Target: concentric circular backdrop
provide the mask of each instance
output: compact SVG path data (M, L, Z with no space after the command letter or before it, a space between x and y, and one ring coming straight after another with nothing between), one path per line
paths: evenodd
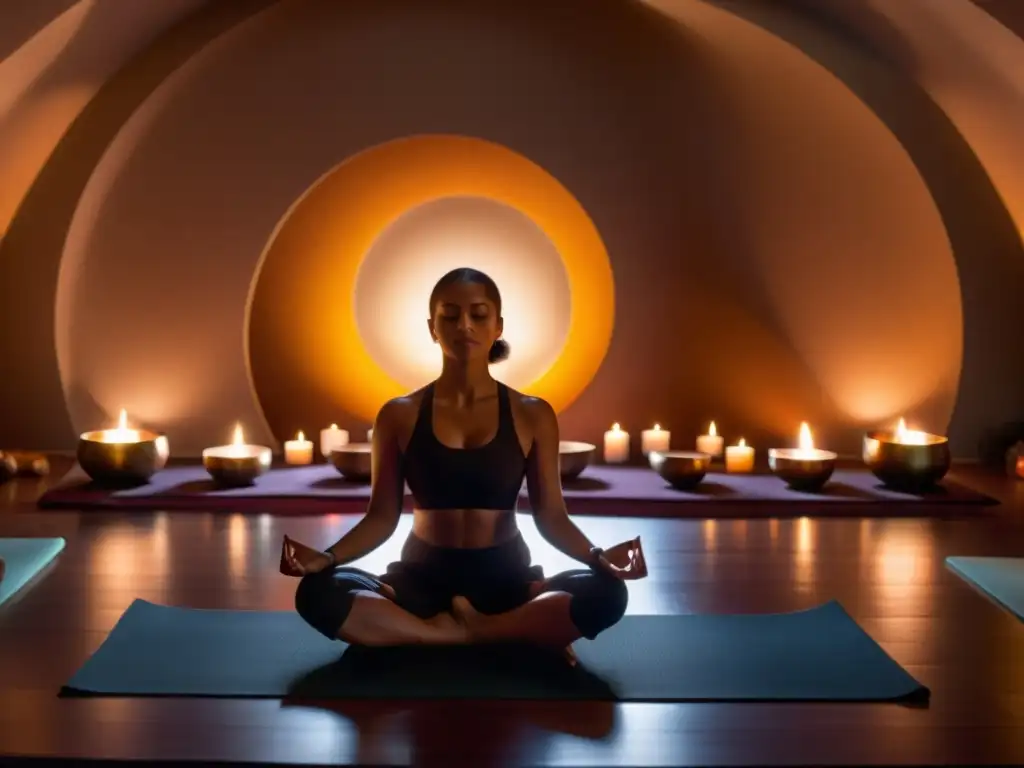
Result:
M514 354L493 373L511 386L547 399L557 411L566 408L590 382L606 355L614 324L614 285L608 254L591 219L569 191L537 164L509 149L481 139L447 135L423 135L386 142L355 155L322 177L289 211L266 248L255 282L249 310L248 345L254 387L275 435L288 435L293 423L328 414L302 414L302 403L329 401L337 413L347 413L371 421L383 402L428 383L440 370L440 355L427 330L429 292L438 278L453 267L470 266L492 275L502 293L505 334Z

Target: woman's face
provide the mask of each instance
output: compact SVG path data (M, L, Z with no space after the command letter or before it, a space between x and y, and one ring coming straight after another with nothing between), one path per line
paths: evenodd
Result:
M486 360L493 342L499 338L502 332L502 320L493 302L487 297L484 286L475 283L457 282L444 288L439 294L435 304L433 316L428 322L431 335L440 346L444 355L455 359L467 361L481 358Z

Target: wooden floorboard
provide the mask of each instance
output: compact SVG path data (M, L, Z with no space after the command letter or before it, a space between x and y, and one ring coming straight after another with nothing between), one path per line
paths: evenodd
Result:
M947 555L1024 555L1024 483L959 469L961 480L1004 501L997 515L976 520L890 519L671 520L580 517L578 524L598 542L610 543L641 534L652 575L631 587L630 614L797 611L835 598L905 668L933 691L929 707L829 704L648 704L461 702L401 703L331 702L321 706L284 706L278 701L154 699L57 699L57 691L96 648L134 598L193 607L291 609L295 582L275 572L282 533L315 544L328 544L356 520L353 516L281 517L237 514L37 511L33 503L47 482L20 480L0 487L0 536L65 536L69 544L56 565L0 611L0 755L50 759L163 760L324 765L509 766L859 765L1024 764L1024 624L983 596L944 567ZM541 542L527 517L521 525L537 560L552 572L571 563ZM410 520L405 518L394 538L361 564L374 571L395 557Z

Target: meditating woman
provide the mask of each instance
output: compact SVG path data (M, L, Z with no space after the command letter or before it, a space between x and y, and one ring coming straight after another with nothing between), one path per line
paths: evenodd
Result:
M281 571L302 577L295 597L298 614L323 635L359 645L452 644L496 641L526 642L562 650L581 637L593 638L623 617L629 599L625 582L648 574L638 537L605 550L595 547L569 518L562 493L559 466L559 426L549 403L511 390L491 377L488 365L507 358L499 291L491 278L478 271L462 267L443 276L430 295L428 329L444 355L440 378L422 389L384 404L377 417L372 436L372 487L367 513L345 536L322 552L284 537ZM537 529L548 542L586 567L544 578L516 525L516 506L524 476ZM406 482L414 500L413 530L404 544L400 559L379 576L344 565L377 549L397 528Z

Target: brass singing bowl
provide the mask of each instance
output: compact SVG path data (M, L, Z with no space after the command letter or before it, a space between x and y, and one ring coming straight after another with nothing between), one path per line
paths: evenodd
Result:
M202 453L203 466L216 484L226 487L241 487L253 485L257 479L269 469L272 463L272 452L269 447L247 446L243 455L234 455L225 447L206 449Z
M117 430L98 430L84 433L79 438L76 455L79 466L95 482L102 485L128 485L145 483L158 471L166 466L169 456L169 444L166 435L146 430L132 430L138 435L135 441L118 442L110 438L110 434Z
M587 468L596 452L596 446L588 443L575 441L559 441L560 476L562 480L571 480L576 478Z
M951 455L947 437L927 434L923 445L899 443L892 431L872 431L864 436L862 456L865 463L872 473L885 485L896 490L921 491L934 487L947 473L951 464Z
M769 467L773 474L781 479L793 490L809 492L819 492L833 475L838 457L834 452L815 449L811 451L796 449L768 449Z
M712 459L711 454L693 451L652 451L647 455L651 468L673 487L680 490L690 490L698 486L705 476L710 466Z
M372 443L351 443L346 445L333 448L330 453L329 460L341 475L348 480L355 482L371 482Z

